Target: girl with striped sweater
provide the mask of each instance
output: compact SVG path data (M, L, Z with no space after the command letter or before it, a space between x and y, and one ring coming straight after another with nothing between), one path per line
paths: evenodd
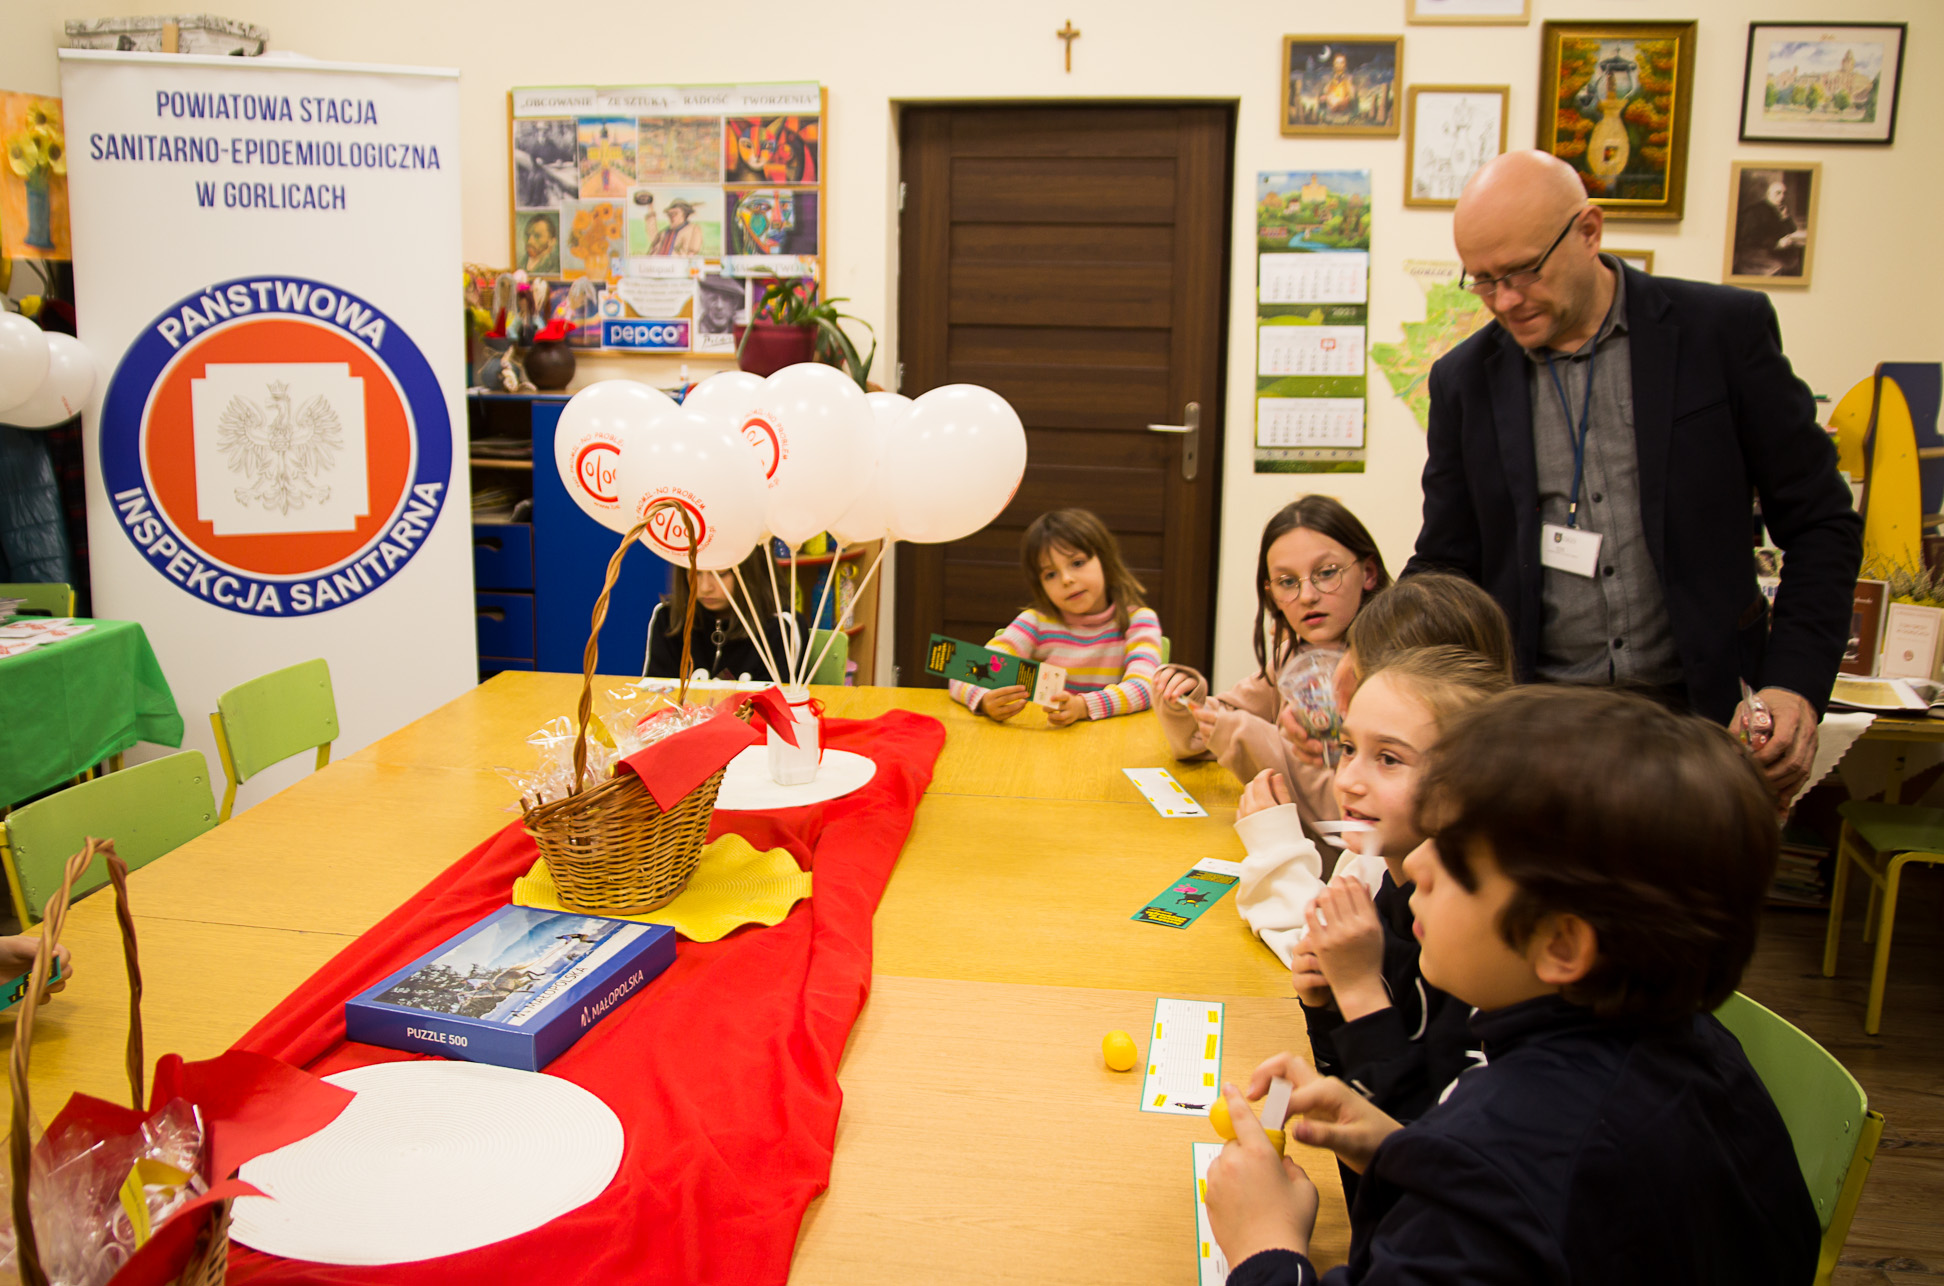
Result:
M1022 539L1022 566L1033 589L1034 601L986 645L993 650L1066 669L1066 690L1046 712L1049 725L1063 727L1083 719L1101 719L1148 709L1152 704L1152 680L1160 661L1162 630L1156 613L1143 604L1143 588L1125 566L1113 536L1093 513L1076 508L1045 513L1029 526ZM954 699L999 722L1023 711L1031 694L1021 684L989 690L954 681L949 685Z

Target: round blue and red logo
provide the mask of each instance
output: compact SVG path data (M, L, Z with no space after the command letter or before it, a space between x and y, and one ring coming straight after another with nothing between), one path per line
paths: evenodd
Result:
M355 294L326 283L281 275L223 281L178 301L149 324L121 358L104 399L98 440L104 482L123 532L157 570L200 599L250 615L299 616L338 608L378 589L416 554L441 512L452 468L451 425L444 394L418 347L387 315Z

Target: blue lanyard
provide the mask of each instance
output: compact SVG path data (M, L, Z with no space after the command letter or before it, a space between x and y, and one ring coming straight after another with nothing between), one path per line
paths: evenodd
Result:
M1572 489L1569 498L1569 528L1576 528L1576 510L1582 483L1585 448L1588 430L1594 363L1597 358L1597 345L1589 356L1585 393L1577 435L1574 437L1569 401L1549 350L1546 355L1547 367L1560 400L1568 431L1574 447L1574 471Z

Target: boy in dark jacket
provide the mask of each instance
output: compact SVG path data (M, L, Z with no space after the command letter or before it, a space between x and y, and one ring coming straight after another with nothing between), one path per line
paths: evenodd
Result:
M1705 1283L1809 1283L1817 1261L1819 1229L1785 1126L1737 1043L1709 1014L1732 993L1750 955L1778 844L1772 802L1755 767L1721 729L1605 689L1523 688L1481 705L1438 743L1419 794L1420 828L1432 838L1406 861L1425 981L1478 1008L1472 1026L1490 1063L1464 1073L1444 1102L1403 1128L1345 1085L1284 1054L1257 1069L1249 1090L1259 1097L1275 1074L1293 1079L1290 1137L1332 1149L1363 1176L1353 1211L1350 1263L1331 1272L1330 1282ZM1307 1253L1318 1197L1295 1163L1278 1157L1234 1087L1224 1087L1239 1136L1209 1168L1209 1221L1233 1269L1231 1286L1315 1282Z

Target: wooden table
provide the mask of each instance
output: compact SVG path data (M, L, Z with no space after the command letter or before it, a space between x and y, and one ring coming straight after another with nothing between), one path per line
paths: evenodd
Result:
M1157 994L1227 1002L1223 1075L1240 1083L1258 1061L1281 1049L1306 1050L1302 1019L1284 970L1224 901L1185 932L1136 923L1128 917L1202 856L1241 857L1230 823L1240 784L1214 764L1173 765L1151 713L1053 730L1033 711L1004 726L973 717L935 689L818 689L832 716L868 718L896 706L938 716L949 728L946 746L875 920L873 994L853 1031L839 1075L845 1094L830 1190L808 1210L791 1273L793 1282L1194 1282L1191 1141L1214 1139L1205 1121L1137 1112L1135 1076L1103 1068L1099 1040L1111 1028L1143 1032ZM492 767L527 763L523 736L576 701L576 676L507 672L399 732L309 777L131 877L145 971L148 1050L201 1058L219 1053L338 950L508 821L514 792ZM37 1024L31 1085L44 1120L70 1090L125 1098L120 1064L126 1005L110 896L94 896L73 908L66 937L77 955L78 975ZM1303 1148L1297 1158L1325 1194L1315 1243L1319 1268L1342 1261L1349 1231L1332 1157ZM1167 764L1212 816L1164 820L1138 796L1120 768Z

